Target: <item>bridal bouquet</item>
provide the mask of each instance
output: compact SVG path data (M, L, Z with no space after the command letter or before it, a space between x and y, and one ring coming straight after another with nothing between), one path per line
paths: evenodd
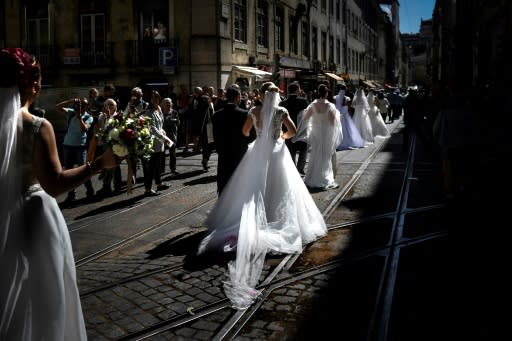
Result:
M151 117L146 116L142 113L124 115L122 112L117 112L106 120L104 127L99 130L97 136L105 146L111 146L114 154L120 158L126 158L130 159L137 158L143 158L148 159L153 149L153 138L150 131L150 127Z

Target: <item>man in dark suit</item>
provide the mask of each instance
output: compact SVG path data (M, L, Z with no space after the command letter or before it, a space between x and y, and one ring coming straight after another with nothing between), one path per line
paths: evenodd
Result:
M208 109L208 96L204 96L203 89L200 87L195 87L193 92L193 96L190 102L184 115L187 132L188 135L185 147L183 153L188 153L188 148L190 143L193 143L194 147L193 148L194 153L199 153L201 145L200 141L204 117Z
M241 96L240 86L234 84L229 87L226 92L227 103L213 115L212 119L213 127L213 132L218 158L217 183L219 196L244 155L248 148L248 144L254 140L256 136L255 130L253 128L249 137L245 137L242 133L242 129L247 117L248 111L239 107Z
M300 86L298 82L292 82L288 88L288 97L278 105L287 109L292 120L297 128L297 133L296 137L286 140L286 144L289 150L293 160L300 174L304 175L304 168L306 163L307 153L307 144L305 141L300 139L306 136L301 136L301 126L300 125L302 118L299 113L305 109L309 104L306 98L299 96L300 90ZM296 158L298 153L298 159Z

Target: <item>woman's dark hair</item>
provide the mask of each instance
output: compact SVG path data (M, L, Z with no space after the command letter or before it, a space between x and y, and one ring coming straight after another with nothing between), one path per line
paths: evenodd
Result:
M318 91L319 97L320 97L324 98L327 97L328 91L329 91L326 85L324 84L320 84L318 87Z
M0 70L2 70L2 77L0 77L0 87L8 87L18 85L21 91L39 79L41 72L39 63L36 62L35 58L20 48L4 48L0 50Z
M149 102L149 107L154 108L158 107L156 106L158 105L153 104L152 99L154 96L157 100L157 104L160 104L161 100L161 96L157 90L151 90L150 95L151 96Z

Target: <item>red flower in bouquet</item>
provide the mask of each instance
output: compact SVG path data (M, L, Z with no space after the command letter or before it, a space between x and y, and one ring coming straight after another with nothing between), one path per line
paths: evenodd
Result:
M98 133L99 137L104 144L112 147L113 152L120 158L133 157L149 158L153 148L153 137L150 132L150 126L151 118L141 113L134 115L125 115L118 111L107 120L104 127Z

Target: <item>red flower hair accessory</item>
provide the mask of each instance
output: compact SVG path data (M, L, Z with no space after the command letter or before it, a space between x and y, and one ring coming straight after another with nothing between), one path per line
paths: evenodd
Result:
M29 54L20 48L4 48L0 50L0 65L2 70L6 70L7 74L2 85L9 85L11 86L17 84L22 88L27 86L38 79L40 72L40 67L33 56Z

